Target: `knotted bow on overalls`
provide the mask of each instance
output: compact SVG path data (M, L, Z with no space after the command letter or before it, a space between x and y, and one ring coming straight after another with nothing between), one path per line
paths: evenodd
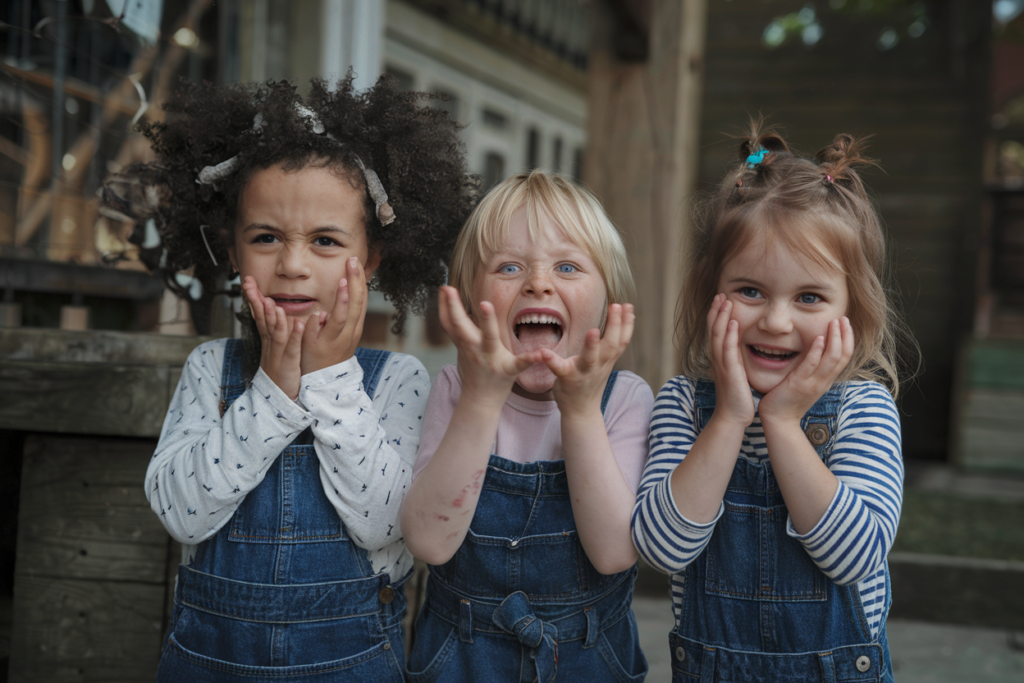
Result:
M883 620L879 635L871 637L857 585L837 586L815 565L801 543L786 533L788 511L768 460L755 464L741 456L737 458L724 498L725 509L704 552L685 568L679 623L670 635L674 683L712 682L863 683L893 680ZM834 442L844 385L835 385L804 415L801 425L818 454L827 464ZM716 402L713 382L698 382L695 391L696 427L701 431L712 416ZM885 611L891 601L887 579Z
M562 683L643 680L648 668L639 647L635 620L630 607L636 568L605 577L592 566L579 541L570 500L564 461L513 462L491 454L474 517L462 546L447 564L430 567L425 604L417 620L407 679L415 683L465 681ZM615 382L614 372L606 385L601 407L603 413Z
M277 458L261 483L248 493L228 523L211 538L199 545L192 564L179 566L171 631L158 669L158 680L169 683L233 682L300 679L307 683L401 683L404 654L401 625L406 603L399 582L392 584L386 574L375 574L364 549L356 546L324 492L311 430L305 430ZM227 409L247 389L242 370L242 340L227 340L222 381L222 404ZM371 397L390 353L357 348L366 393Z

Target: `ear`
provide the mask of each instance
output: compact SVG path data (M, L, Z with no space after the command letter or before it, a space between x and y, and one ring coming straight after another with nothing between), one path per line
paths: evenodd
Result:
M365 264L364 262L364 269L365 277L367 281L371 278L374 273L379 266L382 257L380 250L373 249L369 251Z

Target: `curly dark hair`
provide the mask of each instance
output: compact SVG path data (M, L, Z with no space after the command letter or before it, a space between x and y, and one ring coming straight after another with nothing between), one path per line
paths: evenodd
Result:
M305 100L290 82L214 84L183 81L166 106L167 122L141 124L138 129L150 140L158 161L135 167L104 184L104 203L142 225L153 218L163 243L158 256L142 254L148 266L161 270L168 288L183 298L189 296L176 275L189 270L202 284L207 297L230 269L227 250L233 239L239 194L255 172L277 165L292 171L312 166L331 169L364 191L367 243L382 256L373 283L396 308L393 330L399 334L408 312L422 312L429 289L444 283L454 240L477 199L478 180L468 175L457 126L442 109L423 106L428 94L399 91L385 75L370 90L356 93L351 73L332 90L324 80L314 79ZM396 218L389 226L380 225L357 159L379 176ZM237 170L212 184L197 183L199 171L237 156ZM312 111L323 125L324 133L315 132L312 122L299 111L302 106Z

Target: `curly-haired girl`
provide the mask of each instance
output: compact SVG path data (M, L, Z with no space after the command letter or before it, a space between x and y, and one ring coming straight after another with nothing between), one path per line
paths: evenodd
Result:
M411 356L359 348L370 280L397 306L399 327L407 311L421 307L427 288L444 284L446 259L473 201L455 126L441 111L419 106L417 94L398 92L384 79L366 93L354 94L349 78L332 91L316 80L306 100L288 83L183 86L167 106L168 122L145 128L159 160L128 175L156 189L155 218L166 248L162 266L171 274L188 269L208 288L232 268L243 277L248 340L217 340L200 345L188 358L146 476L146 494L168 532L183 545L170 632L159 667L160 681L202 681L314 675L317 681L402 681L404 652L400 623L406 607L401 587L413 566L399 527L399 509L412 472L430 380L421 364Z
M672 632L673 680L816 681L892 681L892 671L884 626L891 597L886 559L899 523L903 478L899 416L893 400L899 385L895 340L903 326L893 312L884 284L886 265L883 230L854 166L866 162L854 138L841 134L814 159L793 155L779 136L755 131L741 146L739 162L722 182L696 244L681 298L679 324L684 374L667 382L656 399L650 434L650 452L633 515L633 537L640 554L654 566L672 575L676 627Z

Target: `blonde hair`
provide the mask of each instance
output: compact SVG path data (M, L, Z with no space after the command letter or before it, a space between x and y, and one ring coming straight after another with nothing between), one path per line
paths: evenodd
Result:
M512 215L524 205L527 211L528 231L531 239L539 238L541 213L550 217L574 244L580 247L593 259L599 270L607 291L608 303L624 303L632 300L634 281L622 240L617 230L605 213L599 201L588 191L563 176L536 170L510 177L493 188L481 201L471 214L458 237L453 254L450 272L450 284L458 290L467 311L472 311L471 291L481 265L491 258L507 240Z
M854 166L875 163L861 154L863 143L841 133L813 159L793 155L782 138L772 131L760 132L755 122L740 148L740 162L725 178L714 195L704 205L677 309L676 328L683 373L696 378L711 379L706 320L723 266L757 236L763 236L768 246L777 241L823 268L845 274L849 298L847 313L855 335L855 353L838 381L871 380L883 384L897 397L900 383L900 358L920 357L915 340L899 314L895 296L887 287L889 278L885 239L881 223ZM759 163L747 164L748 155L766 151Z

